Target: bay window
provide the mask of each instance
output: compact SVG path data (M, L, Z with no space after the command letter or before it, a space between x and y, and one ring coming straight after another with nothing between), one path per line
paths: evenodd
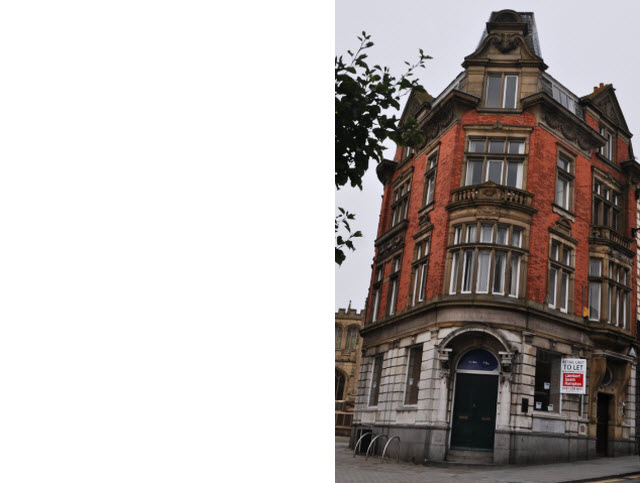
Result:
M521 266L523 262L522 237L522 229L518 227L494 223L477 222L457 225L453 227L451 251L451 267L449 277L449 293L506 295L516 298L520 296L521 274Z

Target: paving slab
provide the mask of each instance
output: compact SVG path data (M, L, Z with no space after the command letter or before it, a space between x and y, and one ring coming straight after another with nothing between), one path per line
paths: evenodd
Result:
M425 466L402 462L382 462L380 457L370 457L367 461L363 455L353 456L353 451L348 448L348 437L335 437L335 483L411 483L424 482L435 483L456 481L465 483L484 482L497 482L540 483L547 482L562 483L584 481L607 477L613 478L620 475L640 474L640 459L637 455L612 458L599 458L591 460L541 465L519 465L476 467L462 465L450 466Z

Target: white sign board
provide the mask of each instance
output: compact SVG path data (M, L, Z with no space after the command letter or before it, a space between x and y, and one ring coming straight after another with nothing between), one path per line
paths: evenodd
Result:
M561 361L561 383L560 392L564 394L586 394L586 369L587 363L586 359L563 358Z

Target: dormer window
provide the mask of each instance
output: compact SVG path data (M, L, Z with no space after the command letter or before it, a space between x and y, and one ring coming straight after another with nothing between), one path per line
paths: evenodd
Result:
M517 99L518 75L501 75L488 75L487 80L487 86L485 107L490 108L494 108L515 109L517 104Z

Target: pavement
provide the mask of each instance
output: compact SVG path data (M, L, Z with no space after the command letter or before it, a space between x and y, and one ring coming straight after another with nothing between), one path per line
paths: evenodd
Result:
M395 460L382 462L379 456L374 457L370 456L367 461L363 455L353 456L353 451L348 448L348 437L335 437L335 483L422 483L426 482L435 483L456 481L473 483L482 482L534 483L543 482L591 482L608 483L634 481L640 483L640 459L638 455L610 458L597 458L591 460L541 465L477 466L462 465L426 466L403 462L396 463Z

